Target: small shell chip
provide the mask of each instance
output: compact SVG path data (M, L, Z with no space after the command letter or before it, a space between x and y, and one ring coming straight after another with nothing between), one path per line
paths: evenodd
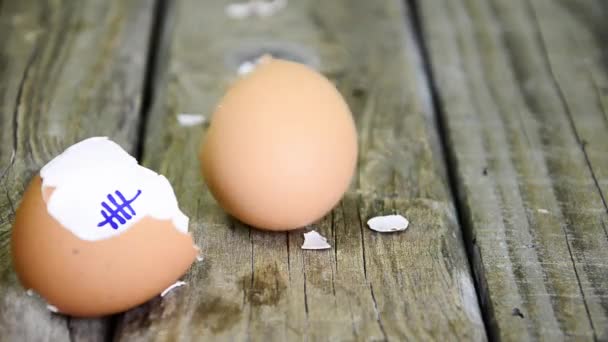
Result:
M194 126L202 124L206 122L206 118L205 116L201 114L185 113L180 113L182 114L178 114L177 118L179 125L187 127Z
M225 7L225 14L232 19L244 19L251 16L268 17L273 15L283 9L287 4L287 0L280 0L266 1L254 0L252 1L237 3L231 3Z
M162 292L160 296L163 297L165 296L174 289L182 286L187 285L187 283L183 281L177 281Z
M301 247L303 249L315 250L324 249L328 249L332 246L327 243L327 239L321 235L317 232L313 230L307 233L304 233L304 237L305 241Z
M251 73L255 68L257 64L256 62L249 61L245 61L239 66L237 71L238 75L245 75Z
M400 215L389 215L385 216L380 216L372 218L367 222L369 228L375 231L380 232L392 232L403 231L407 229L409 225L409 221L404 217Z
M251 15L252 10L251 9L251 5L248 3L232 3L234 4L229 4L225 9L225 14L229 17L235 19L243 19Z

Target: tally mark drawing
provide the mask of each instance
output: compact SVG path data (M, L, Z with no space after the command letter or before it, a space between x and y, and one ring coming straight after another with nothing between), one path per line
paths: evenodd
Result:
M100 210L104 220L96 225L102 227L108 224L114 229L118 229L119 225L123 225L134 216L137 214L131 205L143 191L138 190L136 195L128 201L120 191L116 190L115 194L120 202L119 203L112 194L107 194L107 199L114 208L110 207L108 203L102 201L101 206L106 210Z

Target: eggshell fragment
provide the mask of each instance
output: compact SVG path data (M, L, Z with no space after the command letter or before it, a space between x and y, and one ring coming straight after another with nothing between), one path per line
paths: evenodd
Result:
M256 62L248 61L244 61L238 68L237 73L240 75L245 75L251 72L255 69L256 65Z
M324 249L328 249L332 247L327 243L327 239L314 230L304 234L305 241L301 247L301 249L315 250Z
M201 114L187 113L180 113L182 114L178 114L177 119L180 126L189 127L203 124L206 120L205 116Z
M187 285L187 283L183 281L177 281L177 282L173 284L166 289L161 292L160 296L163 297L164 297L170 292L176 288L186 285Z
M263 1L257 0L257 6L256 11L259 16L264 17L268 17L273 15L283 9L287 4L287 0L281 0Z
M236 3L231 3L225 7L225 14L232 19L244 19L250 16L268 17L273 15L282 9L287 5L287 0L253 0L248 2Z
M229 17L233 19L243 19L251 15L252 11L250 2L246 2L244 3L232 3L226 6L225 9L225 14Z
M374 230L378 232L392 232L403 231L407 229L409 225L409 221L404 217L400 215L389 215L385 216L380 216L370 219L367 223L370 229Z

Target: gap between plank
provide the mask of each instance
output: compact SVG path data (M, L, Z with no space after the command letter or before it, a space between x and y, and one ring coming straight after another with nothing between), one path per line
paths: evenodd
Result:
M148 50L145 69L143 77L142 103L139 114L139 121L137 129L137 142L135 147L134 156L137 160L142 160L144 151L146 131L148 124L149 114L153 104L154 92L154 84L157 77L159 48L162 43L163 32L166 30L166 15L169 4L167 0L156 0L153 5L152 19L150 33L148 44ZM104 342L110 342L116 340L116 335L118 323L124 316L124 312L116 314L107 317L106 328L106 332L104 338Z
M158 69L158 61L159 49L162 43L163 32L166 30L166 15L169 4L168 0L156 0L154 4L151 32L149 37L148 50L145 72L143 82L142 104L139 115L140 119L137 131L137 143L135 151L135 159L142 160L144 152L146 132L148 124L149 115L153 102L156 76Z
M468 225L465 213L467 212L465 205L458 200L463 197L459 191L457 176L457 163L454 151L449 148L448 137L449 133L441 98L435 79L431 65L431 55L424 38L423 20L417 0L404 0L409 10L411 27L414 34L414 41L422 60L423 72L427 82L432 103L432 112L436 120L441 152L441 156L445 162L451 198L455 207L458 224L461 230L469 265L470 273L473 278L479 306L483 319L486 336L489 340L498 340L500 335L498 326L492 322L496 322L488 295L484 296L480 282L483 281L483 274L477 274L474 259L475 240L472 230L472 226Z
M23 74L23 76L20 81L13 110L13 118L12 141L13 146L12 147L11 156L8 164L5 169L0 172L0 182L7 175L14 164L17 152L18 144L18 132L19 128L18 124L19 108L21 105L23 95L23 91L25 84L28 80L29 72L32 66L34 61L38 55L39 46L40 45L36 44L31 53L26 64ZM14 210L13 213L14 216Z

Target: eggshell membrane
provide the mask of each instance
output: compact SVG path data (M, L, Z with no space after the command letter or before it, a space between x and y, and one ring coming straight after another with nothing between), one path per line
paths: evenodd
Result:
M30 183L17 210L11 238L14 267L23 286L34 290L62 313L84 317L98 316L120 312L141 304L160 293L185 273L196 257L197 253L191 236L177 231L170 220L157 220L146 216L120 235L99 241L86 241L78 238L47 213L45 199L52 197L52 188L41 189L41 178L37 175Z
M321 218L337 204L349 186L357 162L357 137L355 124L348 106L334 85L322 75L302 64L276 59L266 59L259 64L254 71L238 81L230 88L216 109L199 154L203 174L210 191L225 210L242 221L256 227L269 230L288 230L305 226Z

